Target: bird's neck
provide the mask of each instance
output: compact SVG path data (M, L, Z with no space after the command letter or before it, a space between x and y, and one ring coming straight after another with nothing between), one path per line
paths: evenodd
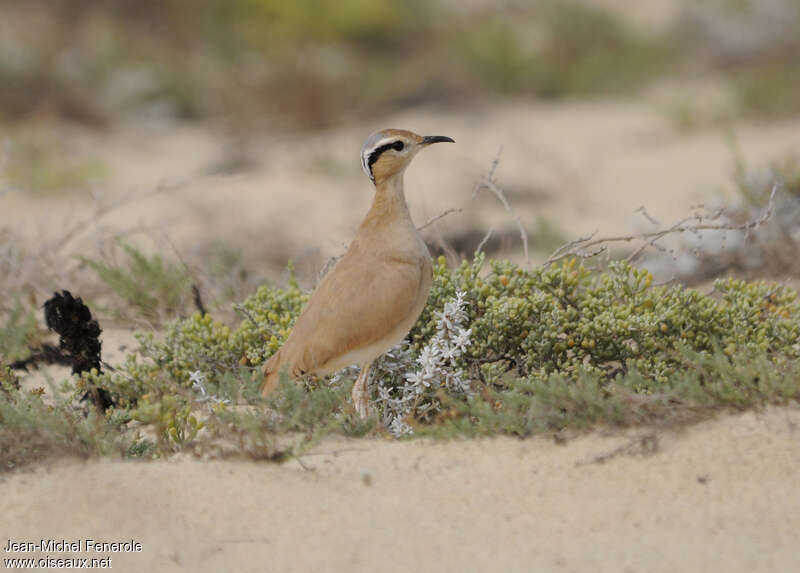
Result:
M369 223L376 224L384 223L388 220L402 218L410 220L410 214L404 197L403 178L403 174L399 173L387 178L376 181L376 190L372 205L364 221L364 225Z

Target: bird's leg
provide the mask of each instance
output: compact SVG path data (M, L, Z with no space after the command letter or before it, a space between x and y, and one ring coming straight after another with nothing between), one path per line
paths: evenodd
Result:
M369 406L368 378L372 363L362 365L359 375L354 384L352 390L352 400L357 413L362 418L368 417Z

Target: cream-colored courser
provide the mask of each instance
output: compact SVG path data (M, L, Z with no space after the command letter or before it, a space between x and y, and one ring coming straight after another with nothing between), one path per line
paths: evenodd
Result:
M345 254L317 286L285 343L265 364L262 394L266 395L275 388L284 368L292 379L307 374L326 375L356 363L361 369L352 391L354 406L361 417L368 415L368 395L367 383L370 367L376 358L403 339L417 320L427 300L432 279L432 266L429 253L412 220L404 196L403 173L417 152L432 143L454 141L444 136L421 136L406 130L386 129L371 135L363 145L361 157L364 170L375 185L375 196L371 207Z

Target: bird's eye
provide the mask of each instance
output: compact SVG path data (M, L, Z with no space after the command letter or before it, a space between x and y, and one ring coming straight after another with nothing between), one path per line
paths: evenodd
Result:
M401 141L396 141L392 146L393 149L397 151L402 151L404 148L404 143Z

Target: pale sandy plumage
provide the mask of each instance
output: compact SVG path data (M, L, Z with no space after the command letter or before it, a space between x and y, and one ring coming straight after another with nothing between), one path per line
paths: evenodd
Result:
M432 279L432 267L429 253L410 216L404 195L403 172L417 152L431 143L453 140L439 136L423 137L408 131L389 129L377 132L368 139L362 151L362 163L365 171L375 184L375 196L371 207L345 254L318 285L283 346L265 363L262 395L274 390L284 367L292 379L307 374L327 375L352 364L361 366L361 372L353 388L353 402L360 415L366 416L368 408L367 377L373 360L402 340L414 324L426 303Z

